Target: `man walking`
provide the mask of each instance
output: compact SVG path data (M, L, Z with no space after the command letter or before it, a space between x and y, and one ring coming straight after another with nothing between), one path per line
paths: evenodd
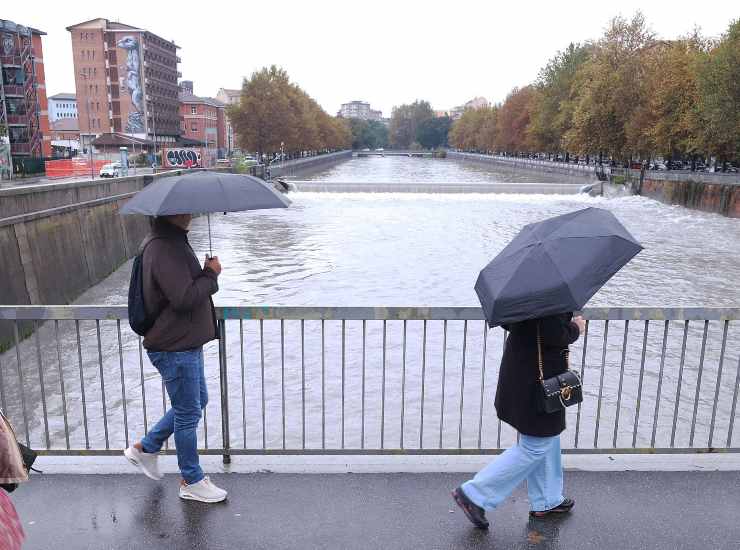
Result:
M142 245L142 273L144 302L148 315L157 315L153 325L146 333L143 344L151 361L163 378L172 406L141 441L124 450L125 457L151 479L162 479L157 462L158 454L166 440L174 433L178 462L182 477L179 493L180 498L210 503L224 501L228 492L213 484L201 469L197 452L197 426L208 401L205 379L202 345L218 337L214 308L211 296L218 291L218 277L222 268L217 257L207 258L202 268L189 244L187 235L192 216L188 214L155 217L152 231Z

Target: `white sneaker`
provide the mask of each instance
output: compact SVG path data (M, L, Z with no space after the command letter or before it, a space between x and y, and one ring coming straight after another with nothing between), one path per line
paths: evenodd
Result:
M208 475L198 482L193 484L181 484L179 491L180 498L188 500L192 500L209 503L221 502L226 499L228 492L214 485L210 480Z
M161 480L163 477L159 470L158 463L158 453L146 453L141 451L134 446L130 446L124 450L124 456L128 459L130 463L137 467L149 478L155 480Z

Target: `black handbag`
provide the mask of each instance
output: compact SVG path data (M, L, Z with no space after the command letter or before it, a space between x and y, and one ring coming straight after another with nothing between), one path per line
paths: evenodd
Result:
M566 371L544 380L542 345L539 323L537 329L538 362L539 370L538 390L536 391L538 411L546 414L559 412L568 407L583 401L581 381L577 373L569 369L569 350L565 349Z

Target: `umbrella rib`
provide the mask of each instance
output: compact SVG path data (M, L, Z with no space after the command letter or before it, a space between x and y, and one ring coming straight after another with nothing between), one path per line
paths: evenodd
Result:
M567 289L573 303L577 303L572 289L569 283L565 277L547 248L543 247L544 252L550 260L554 268L558 273L563 281Z

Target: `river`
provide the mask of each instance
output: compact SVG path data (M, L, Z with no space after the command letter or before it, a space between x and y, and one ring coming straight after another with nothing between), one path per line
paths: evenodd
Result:
M643 197L606 198L577 195L497 194L291 193L290 209L212 215L213 246L223 265L216 305L367 306L477 306L473 285L480 269L527 223L590 206L611 210L646 248L593 298L588 306L733 307L740 305L739 220L668 206ZM483 326L470 322L465 362L462 355L463 323L449 323L446 343L443 323L428 323L426 364L421 364L422 323L408 322L406 372L403 368L403 323L387 323L386 392L383 396L382 322L367 322L366 409L361 415L362 322L346 322L346 396L346 445L359 445L362 432L369 447L385 446L400 446L400 422L404 423L404 446L440 444L491 447L512 441L512 431L500 431L492 406L502 333L493 330L487 339L487 372L482 371ZM228 327L232 409L232 445L255 447L283 445L283 415L288 448L302 445L305 410L307 447L341 446L341 323L325 323L324 387L322 391L321 323L305 322L305 387L301 387L301 322L284 323L286 387L282 385L280 322L264 322L265 396L263 400L259 323L244 322L244 352L236 322ZM566 177L504 171L450 160L379 157L350 160L300 179L320 181L397 183L570 182ZM646 338L642 322L626 328L627 342L617 446L630 446L634 433L638 444L650 444L663 332L663 323L653 323ZM122 340L126 400L122 396L116 325L102 322L101 345L110 446L121 446L124 442L122 410L126 401L127 428L132 438L142 433L144 421L137 340L123 327ZM583 439L593 445L597 414L601 416L599 446L610 445L615 421L625 323L610 324L605 382L599 393L604 323L592 324L585 364L587 401L579 421ZM677 446L686 446L695 423L696 445L708 437L722 337L722 325L709 323L697 420L693 420L703 326L694 322L687 333L688 349L679 403ZM83 374L90 439L100 448L104 436L96 324L83 321L81 328ZM79 364L74 323L61 322L60 345L72 447L84 444ZM657 426L657 446L669 446L677 392L683 323L671 323ZM53 325L47 324L40 333L52 447L66 444ZM32 435L38 446L45 446L35 345L33 337L20 346ZM728 428L740 339L740 329L731 323L720 391L715 439ZM124 304L130 268L130 262L78 299L77 304ZM217 347L207 346L208 374L213 406L209 407L208 444L219 445ZM17 386L15 351L0 356L5 379L7 406L16 424L22 424L20 403L10 397ZM160 378L143 356L148 424L162 411ZM193 221L189 240L200 257L207 251L208 237L205 217ZM485 380L482 424L478 424L481 380ZM422 436L420 407L423 399L429 416ZM463 363L467 364L464 402L460 405ZM581 366L581 343L574 348L574 364ZM442 403L442 368L446 369L444 406ZM266 412L265 433L261 425L263 401ZM640 359L644 340L647 360ZM597 413L598 393L603 402Z

